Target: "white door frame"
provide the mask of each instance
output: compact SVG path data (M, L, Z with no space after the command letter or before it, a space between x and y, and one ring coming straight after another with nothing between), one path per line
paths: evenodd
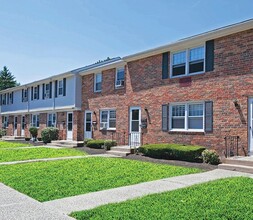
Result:
M17 136L17 128L18 120L18 116L14 116L14 124L13 128L14 136Z
M25 116L23 115L21 115L21 124L20 122L21 126L21 136L25 136ZM24 117L24 122L23 120ZM23 128L24 126L24 130Z
M248 103L248 147L249 145L248 150L249 155L253 155L253 98L249 98Z
M84 138L92 138L92 115L92 111L88 110L85 111L84 120ZM87 133L86 129L86 125L87 123L86 118L87 120L86 115L88 113L90 113L91 114L90 125L91 131L88 131Z
M67 140L73 140L73 112L67 112L67 125L66 127L67 131ZM72 125L72 129L70 131L69 128L69 114L72 114L72 122L71 120Z
M140 128L141 122L141 107L136 106L132 106L131 108L130 106L129 113L129 131L130 135L129 140L129 144L131 147L132 143L135 147L139 147L141 143L141 126ZM139 127L138 125L139 131L137 132L138 131L133 132L132 129L132 110L139 110Z

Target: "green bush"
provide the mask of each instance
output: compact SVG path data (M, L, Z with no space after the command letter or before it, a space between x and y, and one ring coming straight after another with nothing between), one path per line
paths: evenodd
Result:
M41 135L42 141L45 143L51 143L52 140L56 140L58 139L58 135L59 131L57 128L46 128L42 130Z
M207 150L207 149L203 151L202 154L203 162L208 163L214 165L218 165L220 163L220 159L218 153L214 150Z
M117 146L117 142L113 140L106 140L105 139L104 144L106 150L110 150L112 148L110 147Z
M91 138L85 138L84 141L84 145L87 145L88 142L94 140Z
M152 144L148 145L144 145L139 148L139 152L140 152L147 156L155 158L163 159L167 159L180 160L192 162L202 162L201 154L205 149L204 147L198 146L187 145L177 144Z
M89 142L85 145L88 146L86 147L99 149L103 148L105 140L90 140L92 141L87 141Z
M30 127L32 128L29 128L29 132L31 133L32 137L36 139L38 134L38 128L34 127Z
M59 129L57 128L51 127L50 129L49 127L51 140L58 140L59 138Z
M5 130L7 129L0 129L0 138L4 136L6 136L7 131Z

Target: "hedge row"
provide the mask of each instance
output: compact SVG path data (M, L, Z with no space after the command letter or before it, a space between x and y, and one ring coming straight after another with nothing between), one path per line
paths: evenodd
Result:
M105 148L106 150L110 150L110 148L117 145L116 141L108 140L97 140L87 139L83 142L85 143L87 147L92 148L100 149Z
M149 145L144 145L139 148L139 152L143 153L144 155L155 158L164 159L180 160L192 162L202 162L201 155L201 154L205 149L204 147L198 146L174 144L151 144Z

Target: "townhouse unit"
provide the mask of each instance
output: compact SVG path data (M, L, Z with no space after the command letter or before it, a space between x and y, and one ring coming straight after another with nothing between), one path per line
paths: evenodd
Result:
M78 130L78 119L81 109L81 78L74 70L66 73L57 75L41 80L24 85L4 90L0 92L1 114L2 128L7 129L7 136L17 136L30 137L29 128L32 127L36 127L40 130L38 135L40 138L40 132L46 127L51 127L53 126L59 128L60 132L59 133L60 139L67 139L71 140L76 138L77 133L72 131Z
M47 126L56 126L60 129L61 139L83 140L84 138L105 139L115 138L119 144L130 145L139 145L149 143L161 143L165 142L202 145L217 150L221 155L225 149L224 137L231 136L239 137L239 154L253 153L253 20L246 21L187 38L178 41L170 44L121 58L115 58L26 85L1 91L1 118L3 126L8 128L8 135L22 135L29 136L28 126L36 126L42 129ZM60 92L60 87L64 92Z

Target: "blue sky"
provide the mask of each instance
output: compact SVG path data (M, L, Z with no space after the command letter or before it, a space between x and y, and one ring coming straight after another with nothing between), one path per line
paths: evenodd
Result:
M0 0L0 68L6 65L15 76L17 80L22 84L47 77L90 64L108 57L123 56L155 47L189 36L248 19L253 18L253 0L67 0Z

